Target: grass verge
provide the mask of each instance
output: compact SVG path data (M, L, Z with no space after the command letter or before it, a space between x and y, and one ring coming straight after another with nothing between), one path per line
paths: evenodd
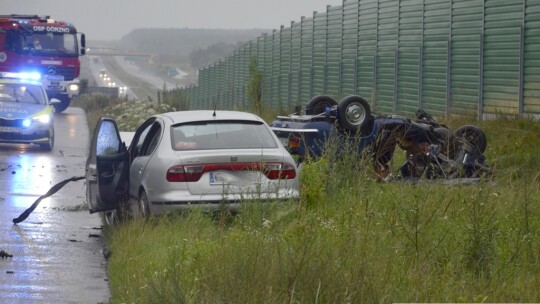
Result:
M201 210L155 218L148 221L133 220L108 229L107 234L112 254L109 260L109 277L113 303L351 303L378 302L539 302L540 292L536 285L540 278L540 122L521 119L499 119L477 123L488 135L487 159L494 170L495 181L486 180L477 185L448 186L430 183L415 184L377 182L366 165L358 162L354 153L338 160L327 154L318 161L304 163L302 171L302 197L299 202L247 203L239 214L231 216L227 213L208 214ZM457 125L460 121L449 121L449 125Z

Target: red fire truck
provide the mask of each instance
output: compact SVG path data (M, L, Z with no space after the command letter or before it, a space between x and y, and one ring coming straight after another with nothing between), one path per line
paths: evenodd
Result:
M79 56L85 54L85 35L77 32L76 28L70 23L51 19L50 16L22 15L11 14L13 15L0 15L0 72L12 72L25 73L41 79L49 97L58 99L62 102L55 104L55 112L62 112L68 107L72 97L79 94L79 83L80 65Z

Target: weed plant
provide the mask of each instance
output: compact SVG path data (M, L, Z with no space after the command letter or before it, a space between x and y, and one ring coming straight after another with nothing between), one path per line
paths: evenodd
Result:
M322 303L413 302L540 302L540 292L536 285L540 281L539 244L540 221L540 124L534 121L501 119L479 123L488 135L487 159L494 170L495 180L484 180L476 185L443 185L429 182L414 184L397 182L383 183L373 178L372 165L347 144L330 143L321 159L303 162L301 172L302 198L295 202L246 203L239 213L233 216L227 212L207 213L201 210L143 220L126 221L107 230L112 254L108 264L113 303Z

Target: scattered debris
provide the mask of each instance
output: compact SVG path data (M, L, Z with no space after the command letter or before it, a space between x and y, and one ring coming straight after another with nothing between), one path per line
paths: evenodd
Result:
M85 203L80 203L82 204L71 206L53 207L51 207L52 210L59 211L87 211L88 209L88 205Z
M85 176L80 176L82 177L73 177L65 180L55 185L45 194L41 196L26 210L17 218L15 218L12 220L14 224L17 224L25 220L35 209L39 204L41 200L50 196L57 192L59 190L66 184L72 181L76 181L81 180L85 178Z
M111 256L112 255L112 251L107 247L105 247L102 252L105 259L108 260Z
M14 271L6 271L7 274L14 274Z
M89 234L88 237L95 238L99 238L102 236L98 234Z
M68 239L69 242L83 242L78 240L72 239Z
M5 258L12 258L13 256L5 251L4 250L0 250L0 258L4 259Z

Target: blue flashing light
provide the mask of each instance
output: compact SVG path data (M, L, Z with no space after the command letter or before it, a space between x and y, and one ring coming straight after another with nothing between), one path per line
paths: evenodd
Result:
M33 80L40 80L41 78L41 74L37 72L24 72L20 73L20 79Z
M27 128L31 126L32 122L32 120L28 118L27 118L23 120L22 125L25 128Z
M18 72L20 73L14 72L0 72L0 77L7 78L12 78L24 80L30 80L39 81L41 78L41 74L38 72Z

